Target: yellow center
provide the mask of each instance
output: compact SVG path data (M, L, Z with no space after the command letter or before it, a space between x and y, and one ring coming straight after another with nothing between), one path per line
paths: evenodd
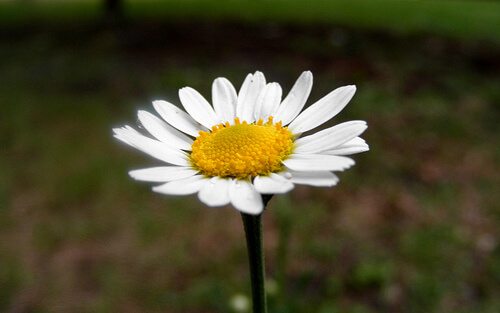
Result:
M292 133L279 122L273 125L273 118L269 116L269 121L265 125L261 119L255 124L240 123L239 118L235 118L235 125L221 124L212 127L212 132L205 132L201 131L196 139L192 144L192 153L190 157L193 166L203 174L210 177L216 176L242 178L253 177L279 171L282 167L282 161L291 153L293 145Z

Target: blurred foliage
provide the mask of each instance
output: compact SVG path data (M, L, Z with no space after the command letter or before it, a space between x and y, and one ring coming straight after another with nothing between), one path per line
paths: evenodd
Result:
M134 123L137 109L153 110L150 101L159 98L178 104L177 90L189 84L210 99L211 83L218 76L228 77L238 89L248 71L263 70L268 80L281 83L286 93L303 70L311 69L315 78L310 104L338 86L355 83L359 91L344 111L326 126L350 119L365 119L370 126L364 136L372 151L355 156L357 166L340 175L340 186L325 189L297 187L288 201L272 200L264 218L268 278L276 278L276 291L269 295L270 312L494 312L500 309L498 286L500 279L498 237L499 199L499 48L495 41L451 39L434 33L400 34L328 24L207 22L136 22L110 29L96 24L17 28L0 32L0 305L2 312L232 312L230 298L249 292L246 252L240 216L233 208L207 209L193 197L177 198L153 194L148 185L131 181L126 174L129 169L152 166L159 163L113 140L110 128Z
M79 25L93 23L107 14L107 23L123 16L129 21L141 21L145 20L158 22L169 21L181 22L192 21L238 23L242 22L255 25L262 23L288 23L314 25L336 25L341 24L356 29L376 29L405 34L428 32L464 39L485 39L500 42L500 2L492 0L441 0L437 1L373 0L268 0L264 1L244 0L133 0L123 1L123 8L117 10L114 16L109 13L104 0L38 1L14 1L0 2L0 26L17 28L21 25L38 25L42 23L51 25L63 23Z

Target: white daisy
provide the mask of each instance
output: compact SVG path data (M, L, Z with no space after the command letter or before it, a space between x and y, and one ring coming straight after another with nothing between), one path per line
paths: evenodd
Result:
M305 71L298 79L287 96L282 102L282 89L278 83L267 83L262 72L249 73L238 93L226 78L217 78L212 85L212 106L200 93L189 87L182 88L178 93L185 111L166 101L154 101L153 106L163 120L146 111L138 111L139 121L153 138L143 135L129 126L114 129L115 137L137 149L167 163L163 166L129 171L130 176L137 180L162 184L153 187L153 191L169 195L184 195L197 194L199 199L208 206L215 207L231 204L240 212L258 216L264 209L262 194L280 194L289 192L298 184L322 187L330 187L336 185L339 179L332 171L342 171L354 165L354 160L345 156L370 150L368 146L359 136L367 127L366 121L349 121L317 132L311 135L300 137L304 133L321 125L339 113L355 94L355 86L339 87L301 112L311 91L313 78L311 72Z

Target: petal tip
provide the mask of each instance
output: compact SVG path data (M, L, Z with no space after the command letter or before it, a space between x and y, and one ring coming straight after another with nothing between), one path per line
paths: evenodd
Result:
M304 71L301 75L307 76L307 78L311 78L313 77L313 73L309 70L305 70L307 71Z
M153 106L163 105L168 102L164 100L156 99L158 100L153 100L152 103Z

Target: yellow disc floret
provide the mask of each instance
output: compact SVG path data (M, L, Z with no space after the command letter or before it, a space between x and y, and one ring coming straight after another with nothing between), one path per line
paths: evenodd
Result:
M279 171L282 167L282 161L292 152L293 144L292 133L279 122L274 125L273 118L269 117L269 122L264 124L262 120L252 124L240 123L239 119L235 117L235 124L231 126L228 122L212 127L212 132L201 132L192 145L191 161L194 167L204 175L209 176L244 178L270 174Z

